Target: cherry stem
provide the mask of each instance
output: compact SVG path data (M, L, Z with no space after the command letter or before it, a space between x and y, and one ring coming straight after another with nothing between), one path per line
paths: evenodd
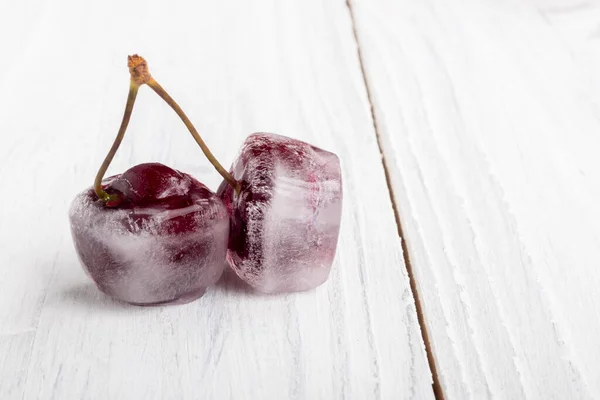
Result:
M145 83L151 88L174 110L186 126L197 143L209 161L234 190L239 194L240 190L241 190L240 185L231 175L219 162L214 156L201 137L194 126L181 108L156 80L152 77Z
M105 202L118 199L116 195L109 195L102 187L102 180L120 145L124 137L133 109L135 101L140 85L131 79L128 97L122 121L118 133L112 146L109 152L106 156L96 176L94 184L94 189L98 197Z
M128 56L128 65L131 77L129 93L123 118L116 138L109 152L105 158L96 176L94 184L94 189L98 197L105 202L117 200L118 196L108 194L102 187L102 180L120 145L124 137L130 119L137 94L140 86L146 84L152 88L179 116L192 135L195 140L201 148L204 154L215 168L235 191L239 194L241 189L239 182L234 179L228 171L224 169L208 148L203 140L189 119L180 107L149 73L147 63L141 56L136 55Z

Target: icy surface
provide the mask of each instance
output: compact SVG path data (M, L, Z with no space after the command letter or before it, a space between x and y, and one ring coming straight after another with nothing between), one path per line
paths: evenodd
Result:
M161 178L155 188L149 185L147 180L136 182L126 178L131 169L122 175L107 179L102 183L108 189L129 187L136 196L136 202L113 208L107 207L98 200L92 188L80 193L73 201L70 212L71 229L78 255L84 268L102 291L115 298L137 304L183 303L201 296L207 287L215 283L222 273L225 263L226 247L229 230L229 220L225 207L218 197L204 186L188 175L165 176L161 169L158 174ZM152 189L142 196L138 187L143 187Z
M327 280L335 254L341 219L342 193L341 171L338 157L334 154L294 139L267 133L256 133L248 137L232 167L234 178L242 183L242 190L239 196L224 182L218 191L232 214L228 261L240 277L258 290L269 293L299 291L315 288Z

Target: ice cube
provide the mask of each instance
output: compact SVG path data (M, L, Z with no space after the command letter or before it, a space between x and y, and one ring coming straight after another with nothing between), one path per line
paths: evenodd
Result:
M342 187L340 164L336 155L295 139L268 133L255 133L248 137L232 166L231 171L235 179L241 183L241 191L239 195L224 181L217 192L231 213L231 230L227 258L231 266L242 279L261 292L272 293L303 291L317 287L328 278L335 254L341 221Z
M103 186L107 192L120 194L120 204L115 207L109 207L99 200L92 188L79 194L73 202L70 211L71 230L78 256L84 268L101 291L113 297L133 304L146 305L188 302L201 296L207 288L218 280L224 270L229 224L229 218L225 207L220 199L202 184L190 176L160 164L139 164L123 174L103 180Z

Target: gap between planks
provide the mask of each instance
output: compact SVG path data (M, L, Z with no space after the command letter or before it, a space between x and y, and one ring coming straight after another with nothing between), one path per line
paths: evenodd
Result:
M401 245L405 264L409 278L409 283L413 296L419 325L426 352L428 362L432 376L432 384L435 400L445 400L445 398L439 379L427 328L425 322L423 310L413 271L412 265L402 226L400 215L395 200L389 172L376 119L369 83L366 75L360 43L358 36L354 12L352 4L352 0L345 0L349 13L362 76L369 104L370 112L377 143L381 156L388 192L393 209L394 216Z

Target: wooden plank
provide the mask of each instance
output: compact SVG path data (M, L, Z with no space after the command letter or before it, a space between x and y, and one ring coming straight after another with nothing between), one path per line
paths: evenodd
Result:
M587 399L600 397L600 268L600 167L597 151L600 146L600 65L588 65L582 55L598 54L598 40L568 30L584 20L587 27L600 25L600 13L587 13L592 1L562 12L560 30L555 27L551 12L525 2L468 2L400 0L351 1L378 130L419 293L442 388L447 399L505 398L510 399Z
M42 10L36 26L1 72L7 74L0 81L0 175L3 195L0 210L0 398L50 399L187 399L308 399L432 398L431 381L362 78L349 13L345 2L287 1L118 2L85 2L64 0ZM93 177L118 128L127 90L126 55L135 52L145 55L156 78L184 108L215 153L226 165L232 160L246 135L255 131L272 131L303 139L340 154L343 165L345 204L338 253L330 281L316 291L282 296L259 296L228 277L198 301L178 307L138 308L116 303L99 294L80 268L69 235L67 209L75 194L92 183ZM158 161L190 173L215 189L220 180L173 112L147 88L141 89L126 139L108 173L117 173L139 162ZM16 17L1 29L8 34L25 21Z

